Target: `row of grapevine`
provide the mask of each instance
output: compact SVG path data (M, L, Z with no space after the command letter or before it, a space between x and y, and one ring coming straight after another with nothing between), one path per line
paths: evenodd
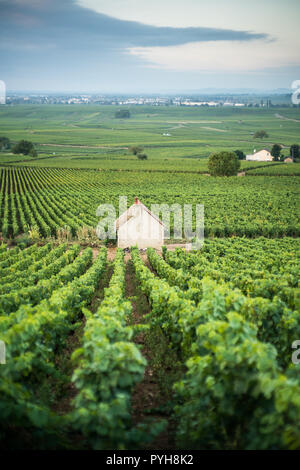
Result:
M10 257L15 255L21 251L19 247L17 246L13 248L9 249L8 249L6 244L4 244L0 245L3 247L3 251L0 252L0 262L5 261L10 258Z
M59 258L65 251L68 245L65 244L61 244L55 248L50 250L47 254L36 261L32 258L32 263L27 266L26 270L18 270L16 265L10 267L10 273L1 279L0 293L14 290L24 286L32 284L38 280L41 271L46 268ZM34 274L36 277L33 279Z
M283 373L277 362L277 351L273 345L259 340L257 327L247 319L244 311L246 299L238 290L234 291L224 284L220 285L210 279L202 279L202 298L198 305L183 296L178 287L172 287L165 281L156 278L142 262L136 249L132 249L132 257L137 277L152 306L151 321L160 325L172 344L186 360L187 371L182 380L175 384L178 402L175 412L179 423L177 435L179 447L192 449L213 448L297 448L300 444L299 420L300 416L300 382L294 367L290 367Z
M88 201L81 201L78 193L75 199L72 203L69 192L65 187L59 187L59 194L55 193L54 196L49 189L43 190L48 186L41 183L47 176L41 172L37 175L34 169L33 173L26 169L22 171L11 169L6 171L6 179L7 209L10 200L14 213L17 206L20 223L20 227L15 224L11 225L8 218L7 229L3 235L6 237L9 233L15 236L21 231L25 231L31 226L38 226L42 236L56 235L57 229L63 226L68 226L74 236L77 229L83 225L95 226L95 211L93 211L93 218L86 216L91 209L86 207L80 219L74 214L76 206L79 203L87 207ZM14 193L13 189L20 192ZM70 213L70 207L74 210ZM10 210L7 210L8 215Z
M300 232L299 220L297 216L298 194L298 178L289 177L278 179L258 177L227 179L220 185L218 179L186 175L187 181L182 181L182 175L174 175L174 180L171 187L163 173L158 175L154 183L141 173L120 174L116 172L78 171L70 169L20 168L7 167L0 170L1 183L0 188L0 230L4 237L15 236L33 226L38 226L42 236L55 235L58 227L68 226L74 236L81 226L93 227L97 225L96 209L102 203L109 203L114 205L118 214L119 195L127 195L130 204L138 191L141 201L151 208L151 204L192 204L203 204L205 209L205 235L213 237L239 236L256 237L261 235L271 238L287 236L298 236ZM273 190L275 182L277 190Z
M5 253L7 248L7 245L3 243L0 245L0 254Z
M146 362L133 340L134 327L126 325L132 309L130 302L124 298L125 280L125 272L124 255L122 250L118 250L114 262L114 272L109 285L105 290L104 298L99 308L95 314L85 309L86 322L85 326L82 346L72 356L78 361L78 365L73 375L73 381L78 391L74 401L74 410L73 414L74 426L84 434L94 449L123 449L134 448L146 440L146 434L143 429L135 428L131 420L131 396L133 388L143 378Z
M49 443L58 441L60 433L78 432L85 437L88 445L96 449L120 449L137 448L152 440L162 429L164 424L133 424L131 416L131 398L134 387L144 376L146 361L135 344L134 337L142 328L138 325L127 325L132 309L131 303L125 297L125 267L123 250L117 250L114 265L114 270L109 287L105 289L103 301L95 314L83 307L90 302L106 264L107 248L102 248L97 259L87 271L92 259L92 251L89 247L78 256L80 249L79 245L73 245L66 252L66 243L50 250L51 245L22 251L18 249L16 255L23 254L23 260L11 265L12 274L6 275L0 290L9 290L0 296L0 339L6 343L6 367L0 369L0 411L2 419L0 430L4 442L16 439L10 435L10 425L17 431L28 430L41 446L45 447L45 438ZM73 353L72 361L77 364L72 379L77 390L71 412L60 416L53 412L37 391L49 377L60 377L56 367L56 359L81 312L86 316L81 347ZM29 258L28 251L32 257L32 262L24 271L22 262ZM16 279L11 282L14 268Z
M299 308L299 276L300 272L299 268L300 248L299 239L288 239L273 241L261 238L251 241L245 239L223 240L206 240L203 250L193 253L186 253L179 248L174 252L164 250L164 258L171 266L180 270L192 277L200 278L208 277L219 282L223 281L230 284L233 288L237 287L246 295L252 297L263 297L271 300L277 296L292 309Z
M19 250L17 246L15 249L9 250L4 253L3 252L3 257L1 261L0 262L0 267L1 271L11 267L15 265L16 263L20 262L24 259L30 259L34 254L34 253L38 251L38 247L37 245L33 245L28 248L23 250ZM48 244L47 243L46 248L49 249L50 245ZM43 247L43 251L41 252L44 252L45 248Z
M37 306L24 305L11 315L5 316L0 316L0 338L6 345L6 366L0 369L0 389L1 393L0 410L1 417L0 430L2 439L11 439L10 430L13 426L14 435L18 429L29 430L33 438L43 439L56 434L64 427L70 425L70 418L66 416L59 416L55 414L37 393L39 385L42 385L50 374L54 378L57 374L55 360L57 353L65 346L65 340L82 309L91 299L101 276L105 268L107 251L103 248L97 258L89 269L79 277L75 277L68 285L64 279L64 286L54 291L48 300L42 300ZM91 260L91 249L87 249L88 257Z
M45 268L44 270L38 271L39 277L39 281L23 288L19 287L13 291L8 290L6 294L0 295L0 312L7 314L16 311L22 305L36 305L44 299L48 299L54 290L62 286L66 283L71 281L84 272L92 261L92 249L87 249L77 258L80 249L79 245L75 245L55 261Z
M207 276L201 280L190 275L190 273L186 273L179 269L177 270L168 265L153 249L148 249L148 256L150 263L159 275L167 280L169 284L179 286L180 290L178 294L186 299L191 299L197 306L197 310L201 311L203 305L214 317L217 311L217 318L222 319L222 313L229 312L230 309L239 313L245 318L255 324L258 328L258 337L261 341L270 342L276 347L278 354L278 360L281 365L285 367L290 363L291 357L291 345L300 335L299 288L286 288L286 300L276 296L271 299L260 297L252 297L246 296L237 288L233 288L230 284L223 281L216 281L211 279ZM219 302L216 307L210 304L210 298L213 294ZM280 294L280 285L278 289Z
M1 273L2 278L5 282L6 277L15 273L23 272L32 265L33 262L41 260L48 255L51 249L51 244L49 243L38 249L37 249L36 245L33 245L32 248L36 248L36 250L31 249L31 253L23 257L15 263L5 268L1 269L0 273Z

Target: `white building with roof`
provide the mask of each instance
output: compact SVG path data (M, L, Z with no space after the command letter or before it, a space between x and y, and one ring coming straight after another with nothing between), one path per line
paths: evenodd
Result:
M164 225L160 219L135 197L135 203L115 221L115 227L118 239L118 247L123 248L129 248L132 246L138 246L139 249L144 249L150 247L161 249L164 242Z
M273 157L269 151L265 149L261 150L262 151L256 152L254 149L254 154L246 156L246 160L251 161L272 161L273 159Z

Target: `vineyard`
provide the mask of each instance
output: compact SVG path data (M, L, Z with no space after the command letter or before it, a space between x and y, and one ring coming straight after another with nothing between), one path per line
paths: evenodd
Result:
M81 227L97 228L96 210L101 203L109 203L114 205L118 214L119 195L126 195L130 205L136 193L148 208L153 204L194 204L194 200L205 206L205 236L223 237L232 235L252 237L263 236L267 237L300 236L300 227L297 209L299 205L298 177L287 176L279 178L266 176L255 176L247 178L228 178L223 180L221 186L218 179L205 176L190 174L185 175L164 173L155 173L155 177L148 172L100 172L91 170L81 171L72 169L22 168L2 168L0 172L0 231L5 239L27 232L31 227L37 227L42 238L55 237L60 228L67 227L74 239Z
M6 346L6 365L0 367L1 413L0 434L5 446L34 446L48 448L74 445L74 439L80 442L80 447L98 449L123 449L140 448L151 444L166 429L168 418L177 423L173 438L177 449L222 449L226 448L269 449L300 448L300 384L298 367L291 362L291 344L300 336L299 239L287 238L272 240L261 237L253 240L242 238L208 239L201 251L188 253L179 248L172 252L164 248L162 255L150 248L142 259L137 248L133 248L125 261L123 251L118 248L112 261L107 258L107 247L94 251L90 248L82 249L78 244L34 245L25 249L0 247L1 286L0 291L0 335ZM139 421L133 420L131 408L136 386L143 381L148 361L136 340L142 334L149 338L160 330L177 362L184 364L172 385L172 400L166 416ZM149 312L143 322L131 321L136 305L126 290L128 282L137 284L140 296L145 296L149 305ZM67 374L60 362L67 354L72 365ZM68 407L58 408L63 394L68 395ZM128 279L129 265L133 268L133 278Z
M31 105L1 106L0 115L3 135L7 135L13 144L22 138L32 140L38 152L38 157L1 152L0 163L0 449L119 450L238 450L249 449L300 450L300 345L300 306L300 222L299 163L242 161L240 176L215 178L207 175L208 156L211 151L240 149L247 153L280 142L285 157L299 136L299 108L283 108L277 116L272 108L225 109L139 106L131 107L131 119L115 119L115 106ZM186 251L185 238L176 239L173 231L175 215L171 217L171 235L161 250L132 248L122 251L111 241L101 242L96 235L98 205L110 203L119 217L119 196L126 196L130 207L136 195L150 210L152 204L204 205L205 240L200 250ZM142 145L149 158L139 162L129 149L131 145ZM254 132L263 128L269 133L268 140L253 140ZM1 356L5 345L5 361Z
M117 251L113 265L113 272L98 309L93 314L87 307L95 296L99 282L107 268L107 249L103 247L94 261L92 251L89 247L81 252L79 245L53 247L49 245L39 248L35 245L23 251L17 249L8 251L5 246L1 246L1 311L0 326L1 338L6 344L6 365L0 369L1 411L0 435L4 446L12 447L32 444L43 447L60 446L59 439L67 440L79 432L86 446L97 449L132 448L145 442L155 435L155 426L151 429L146 425L134 426L131 421L131 394L135 385L142 380L147 362L133 341L134 335L139 328L126 324L132 308L125 296L125 267L123 250ZM81 346L73 349L72 360L75 365L71 376L67 378L69 384L73 383L76 395L72 403L72 410L67 413L59 413L53 409L53 396L53 382L65 384L66 379L57 367L57 357L64 353L65 343L76 327L83 314L85 319ZM16 279L9 293L5 294L9 279L14 273ZM161 430L161 426L156 426L156 432Z

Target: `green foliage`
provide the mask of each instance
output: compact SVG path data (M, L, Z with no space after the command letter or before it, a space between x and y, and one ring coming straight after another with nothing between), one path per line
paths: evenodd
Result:
M131 117L130 111L127 109L120 109L116 112L115 113L115 118L120 119L127 119Z
M33 242L32 238L29 236L30 235L25 233L25 234L19 236L16 240L17 246L18 246L22 249L23 249L33 244Z
M31 262L32 256L38 252L38 247L35 245L28 248L29 249L20 250L17 248L7 251L9 252L4 252L0 259L0 269L2 273L2 277L1 282L5 274L4 270L16 265L17 262L19 266L25 261L25 269ZM50 245L46 245L46 250L49 250ZM45 251L45 246L44 249Z
M35 225L35 226L29 228L28 234L30 239L31 239L34 244L40 240L40 235L38 226Z
M86 436L94 449L123 449L134 448L148 440L153 432L149 434L142 428L135 428L131 420L131 394L134 386L143 379L146 362L137 347L132 341L134 332L133 327L127 325L127 320L131 312L131 303L124 298L125 280L124 252L118 249L114 263L114 272L109 285L105 290L104 299L97 312L93 315L88 311L84 311L87 319L85 327L82 347L73 353L73 358L78 362L78 366L74 372L73 379L78 392L74 402L74 411L72 415L73 425Z
M129 149L130 152L134 154L132 155L137 155L143 152L144 148L141 146L131 146Z
M46 438L51 434L55 436L70 423L69 416L59 416L51 411L49 404L38 397L38 389L49 376L57 377L56 355L65 345L66 338L72 329L72 324L78 317L81 310L91 299L105 267L107 251L103 247L98 257L87 271L79 277L66 284L68 279L64 278L64 285L53 291L49 299L42 300L37 306L23 305L15 312L7 316L2 315L0 319L0 335L6 346L7 362L5 366L0 368L0 388L1 392L0 409L1 417L0 430L1 436L4 440L9 439L9 430L13 426L15 436L18 432L26 430L33 435L38 434L40 438ZM88 259L92 259L92 250L87 248ZM56 447L60 444L57 437Z
M155 326L159 325L168 337L170 338L173 345L180 354L181 348L185 355L186 347L188 351L191 344L191 339L193 332L191 328L182 329L182 324L187 324L189 320L196 310L196 306L193 300L187 297L176 287L172 287L165 281L158 278L145 266L140 258L138 250L132 247L131 254L136 275L141 285L141 289L147 296L152 308L151 312L149 315L151 323ZM187 276L181 277L179 272L178 276L182 284L186 283ZM148 249L149 260L152 259L153 251ZM161 259L162 269L168 269L165 263Z
M300 146L297 144L292 144L290 148L290 155L294 160L295 161L299 161L300 159Z
M241 161L241 168L250 174L245 178L207 178L207 147L214 153L240 145L242 154L253 150L250 139L253 129L266 126L274 141L292 144L298 131L299 110L286 108L280 111L287 119L281 127L273 109L199 109L135 107L134 119L112 120L116 108L101 106L58 106L54 108L47 106L0 108L0 115L9 138L14 142L23 137L44 145L39 159L1 154L1 161L7 166L0 170L0 230L4 239L15 238L35 226L39 232L36 242L53 235L67 241L76 236L83 242L93 243L93 230L97 223L95 213L100 201L109 200L117 208L119 194L126 194L130 200L136 195L149 207L154 203L193 203L197 200L205 205L205 234L207 239L201 251L191 253L163 250L164 260L152 249L147 252L152 271L145 266L136 250L131 251L136 274L152 308L147 318L164 335L166 343L182 361L185 375L176 386L177 400L176 417L178 445L183 448L250 449L299 449L299 366L290 367L292 342L300 337L299 296L299 227L298 164L290 165ZM159 429L152 424L135 427L131 420L131 392L143 375L145 362L133 340L138 328L127 326L132 307L124 297L124 265L122 252L118 251L113 276L99 310L93 315L85 309L93 297L105 268L105 249L92 265L92 250L82 251L76 244L66 251L66 245L23 248L28 241L20 239L19 247L8 249L4 244L0 246L0 339L7 341L7 365L0 368L0 436L4 443L10 434L13 449L18 435L39 436L46 447L52 439L59 445L59 430L70 430L75 436L83 431L88 443L96 449L136 448L149 441ZM74 355L77 368L73 376L78 393L75 398L73 412L62 417L53 412L40 391L50 378L58 377L57 359L83 310L86 317L83 342ZM126 151L129 146L138 147L137 156L142 153L145 145L149 158L139 169L135 158ZM7 167L14 163L35 168ZM173 127L167 139L162 132ZM57 144L62 146L58 155L54 155ZM62 123L66 123L66 132L62 132Z
M9 150L11 145L10 143L10 139L7 137L2 136L1 138L0 136L0 151L5 151Z
M197 328L197 339L193 348L195 353L187 362L188 371L185 378L175 385L178 396L183 405L177 407L177 416L179 420L178 435L178 443L181 448L198 449L299 449L300 441L299 421L300 413L299 383L280 374L276 361L276 349L270 345L257 341L256 329L236 313L229 313L223 321L209 321Z
M50 254L40 261L35 263L28 268L28 275L25 279L22 272L16 276L11 275L4 278L4 283L1 287L0 304L0 309L7 314L17 310L21 305L25 304L36 305L44 299L49 298L54 290L73 280L84 272L91 262L92 258L92 254L91 250L85 250L79 258L80 246L76 245L72 246L65 254L66 245L61 245L56 249L51 251Z
M7 251L7 246L6 244L2 242L0 246L0 258L1 260L1 255L5 255Z
M138 156L136 157L140 160L147 160L148 158L148 156L144 153L143 152L143 147L139 146L131 146L129 149L130 152L134 154L132 155Z
M26 140L20 140L14 147L13 145L12 152L15 154L31 155L33 153L31 152L36 152L34 146L35 145L31 142ZM35 156L37 155L32 155Z
M254 136L252 137L255 139L261 139L269 137L268 133L266 131L262 130L255 132Z
M278 144L274 144L271 150L271 154L274 158L274 161L278 161L279 160L282 148L282 146Z
M285 367L290 363L291 357L290 346L295 338L300 335L299 320L300 291L298 285L299 273L299 266L297 261L299 257L299 239L268 240L261 238L256 240L238 239L206 240L201 251L193 253L186 253L179 249L175 252L167 251L164 256L169 265L167 268L162 260L156 259L153 255L148 259L160 276L165 278L171 285L176 285L182 289L186 298L193 298L201 309L205 303L205 295L209 299L210 291L215 290L215 295L223 299L218 308L222 312L221 306L228 303L231 297L230 290L234 293L236 306L233 308L258 327L258 338L263 341L272 343L278 351L278 362ZM207 278L218 282L218 288L211 284L207 283Z
M209 158L208 167L209 171L212 176L230 176L237 175L238 171L240 167L240 162L236 153L232 152L223 151L223 152L211 154Z
M239 160L245 160L246 158L246 157L245 153L241 150L235 150L234 152L237 156Z
M254 175L269 176L300 176L300 163L294 163L293 164L271 163L267 166L253 169L249 170L249 174L250 176ZM286 157L281 156L280 160L284 159Z
M135 145L147 147L148 161L143 164L150 171L207 173L208 152L234 149L238 146L246 155L254 151L250 141L255 129L266 128L274 142L284 142L287 147L297 141L299 109L285 107L275 111L289 120L281 121L275 114L274 109L244 107L243 109L220 107L216 108L161 106L137 106L130 110L133 119L114 120L115 111L124 107L97 105L84 106L80 105L56 105L54 109L47 105L28 105L25 110L21 104L11 107L1 107L0 118L7 137L16 142L22 138L30 141L34 138L34 142L39 151L39 159L30 159L1 153L0 160L10 163L26 160L25 166L63 168L91 168L105 170L136 170L136 160L127 157L127 147ZM243 162L246 166L260 166L261 162ZM168 138L163 133L171 133Z
M142 288L151 303L152 311L149 317L152 323L160 325L172 344L186 360L187 372L184 378L174 385L177 395L176 419L178 423L177 439L179 448L187 449L294 449L300 446L299 420L300 414L300 380L288 372L285 376L277 362L277 352L275 346L260 340L259 335L266 342L272 335L278 348L280 362L285 354L285 366L291 363L290 347L293 333L298 338L297 321L300 325L297 315L287 309L281 301L257 298L249 299L238 290L220 281L216 283L207 277L197 281L196 288L200 295L198 305L189 299L194 280L190 274L169 267L152 249L148 249L148 258L152 266L160 276L164 276L168 281L157 279L142 262L136 249L131 249L132 257L136 273ZM225 251L221 244L218 256ZM283 304L282 316L277 312ZM203 248L210 255L217 255L217 251L211 253ZM169 252L164 251L167 259ZM171 287L169 282L176 285Z
M297 212L299 202L298 179L294 177L281 178L265 176L246 178L217 178L188 174L155 173L155 177L150 177L148 171L122 172L77 171L70 169L60 169L2 168L0 172L0 206L3 215L0 220L0 230L5 238L13 237L28 232L28 227L38 226L41 238L57 237L59 229L68 227L68 238L74 238L82 226L94 231L98 221L95 211L99 205L99 198L110 201L118 211L118 194L126 194L130 200L137 195L149 209L153 203L164 203L173 204L175 196L178 204L192 203L196 199L205 205L205 237L244 236L252 238L262 235L268 237L299 236L300 228ZM297 164L271 164L270 170L280 168L291 174L299 172ZM149 161L144 161L142 166L145 170ZM24 187L30 187L30 191L24 191Z
M189 300L193 284L193 275L169 267L152 249L148 249L148 257L152 266L160 276L164 276L168 281L183 290L182 292L155 277L142 263L136 250L131 251L137 275L152 306L151 321L160 324L172 343L187 359L188 371L184 379L176 384L179 405L175 408L178 421L178 444L180 448L199 449L207 448L218 449L230 448L243 449L298 448L300 437L298 423L300 410L299 381L293 381L282 374L276 359L277 352L274 346L260 341L259 336L265 341L271 340L278 348L280 361L289 364L291 359L290 347L293 335L298 338L297 326L298 318L296 313L290 312L282 301L257 298L249 299L237 290L219 280L218 284L206 277L198 281L196 289L200 295L198 305ZM218 256L226 268L220 256L225 251L221 241L220 250L212 253L206 248L207 255ZM182 254L178 261L183 261L186 255ZM172 254L165 251L165 258ZM266 253L266 260L270 258L270 254ZM238 249L235 253L239 258Z
M37 150L33 147L32 146L31 150L30 150L28 155L34 158L38 156Z

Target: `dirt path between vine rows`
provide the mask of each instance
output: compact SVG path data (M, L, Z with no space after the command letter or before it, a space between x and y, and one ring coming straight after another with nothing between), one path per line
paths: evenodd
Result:
M55 362L57 369L71 379L75 366L71 358L73 352L82 345L82 340L86 319L84 315L81 315L78 319L78 324L75 330L71 331L66 339L64 348L56 357ZM70 412L72 409L72 401L78 392L75 386L71 380L66 380L60 381L55 379L49 381L52 393L52 395L56 398L53 402L51 409L61 415ZM88 309L94 312L98 309L103 299L105 286L107 287L111 278L113 269L112 265L109 261L114 258L114 253L112 251L108 258L107 266L95 290L93 297L88 305ZM81 446L82 439L80 433L77 433L73 436L74 440L74 444ZM97 257L100 250L99 248L92 248L93 254L93 262ZM84 251L85 247L83 247L81 253Z
M170 351L168 342L159 326L138 334L134 340L147 362L143 379L134 389L132 395L132 420L134 425L151 422L150 427L164 420L167 424L164 430L150 443L145 443L143 448L147 450L176 450L175 439L176 425L172 416L173 408L171 404L173 399L172 385L174 381L174 365L177 361ZM124 260L126 264L125 285L125 296L132 304L132 315L128 320L128 324L147 324L149 320L144 317L151 312L151 307L141 289L135 274L130 252L126 250ZM113 262L118 247L109 247L107 252L108 266L106 275L100 284L90 305L90 309L95 312L102 301L104 286L108 284L113 272ZM155 274L148 261L146 250L140 250L140 256L145 265ZM171 244L167 247L172 250L179 247L185 248L185 244ZM100 248L92 248L94 259L99 255Z
M142 355L147 359L147 364L142 382L136 385L132 395L132 417L134 425L147 421L150 417L154 422L158 422L164 419L168 419L165 413L166 401L170 398L162 393L157 366L153 360L156 352L152 349L156 346L155 341L148 332L141 332L135 339L135 343L139 345ZM132 307L132 313L131 324L145 324L145 316L151 312L151 308L146 297L142 292L135 277L134 269L129 252L126 256L127 260L126 269L126 297L131 301ZM167 428L155 438L153 442L145 445L145 449L169 450L174 449L174 440L173 423L169 422ZM140 253L141 258L149 269L146 253Z

